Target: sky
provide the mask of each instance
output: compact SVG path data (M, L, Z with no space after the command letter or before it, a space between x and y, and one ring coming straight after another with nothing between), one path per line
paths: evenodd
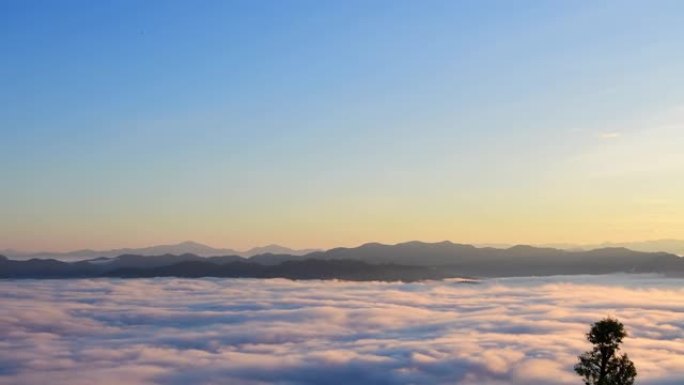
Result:
M483 243L594 243L682 237L684 233L684 28L682 1L293 1L6 1L0 5L0 248L61 251L70 249L131 247L192 240L216 246L242 248L273 243L296 247L330 247L376 241L390 243L411 240Z

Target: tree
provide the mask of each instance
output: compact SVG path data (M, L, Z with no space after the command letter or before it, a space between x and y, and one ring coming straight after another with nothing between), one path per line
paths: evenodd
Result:
M619 354L620 345L627 334L622 323L615 319L607 318L593 324L587 336L588 341L594 345L593 349L580 355L578 364L574 368L576 373L583 378L585 385L633 385L637 372L634 364L629 358L627 354Z

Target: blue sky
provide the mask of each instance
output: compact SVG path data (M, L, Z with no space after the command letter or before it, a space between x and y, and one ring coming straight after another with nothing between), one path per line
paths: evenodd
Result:
M558 1L163 1L9 1L0 4L0 177L4 184L0 192L0 248L45 249L131 246L191 239L220 246L243 247L274 242L297 246L324 247L374 241L392 242L413 239L476 242L572 242L617 241L673 237L684 233L683 181L684 161L679 150L684 143L684 28L681 22L684 4L677 1L562 2Z

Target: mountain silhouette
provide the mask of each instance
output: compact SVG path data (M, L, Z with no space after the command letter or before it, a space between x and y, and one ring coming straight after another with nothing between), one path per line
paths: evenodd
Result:
M23 252L10 249L0 251L0 254L19 260L27 260L36 258L51 259L55 259L65 261L77 261L86 259L107 258L113 258L124 255L158 256L169 254L179 255L190 254L201 257L233 255L237 255L245 257L268 253L298 255L309 254L317 249L306 249L300 250L292 249L282 246L273 244L261 247L256 247L246 251L242 251L226 248L216 248L192 241L187 241L176 244L161 245L139 248L124 248L108 250L93 250L87 249L68 252Z
M301 255L281 254L261 254L246 258L239 255L204 257L193 254L169 254L153 256L126 254L111 258L100 258L75 262L66 262L53 259L33 259L25 261L12 260L5 257L0 258L0 278L58 278L111 276L134 277L168 276L283 277L328 279L326 278L362 277L366 279L386 279L403 275L417 279L459 277L494 277L629 273L656 273L671 276L684 276L684 258L672 254L640 252L618 247L604 248L586 251L575 251L519 245L507 248L479 247L449 242L432 243L416 242L408 242L394 245L370 243L353 248L338 248ZM355 274L331 273L336 268L354 268ZM298 273L292 271L298 268L307 270Z

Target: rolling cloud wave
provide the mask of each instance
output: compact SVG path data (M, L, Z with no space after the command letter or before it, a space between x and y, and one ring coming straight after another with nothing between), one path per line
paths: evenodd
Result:
M684 376L684 280L644 276L602 276L499 279L470 284L458 281L407 283L213 279L85 280L1 281L0 288L3 294L0 327L0 384L220 384L243 385L270 384L456 384L467 385L578 384L580 379L571 371L577 355L589 347L583 337L590 323L608 315L619 317L633 337L626 340L625 349L636 363L642 385L680 385Z

